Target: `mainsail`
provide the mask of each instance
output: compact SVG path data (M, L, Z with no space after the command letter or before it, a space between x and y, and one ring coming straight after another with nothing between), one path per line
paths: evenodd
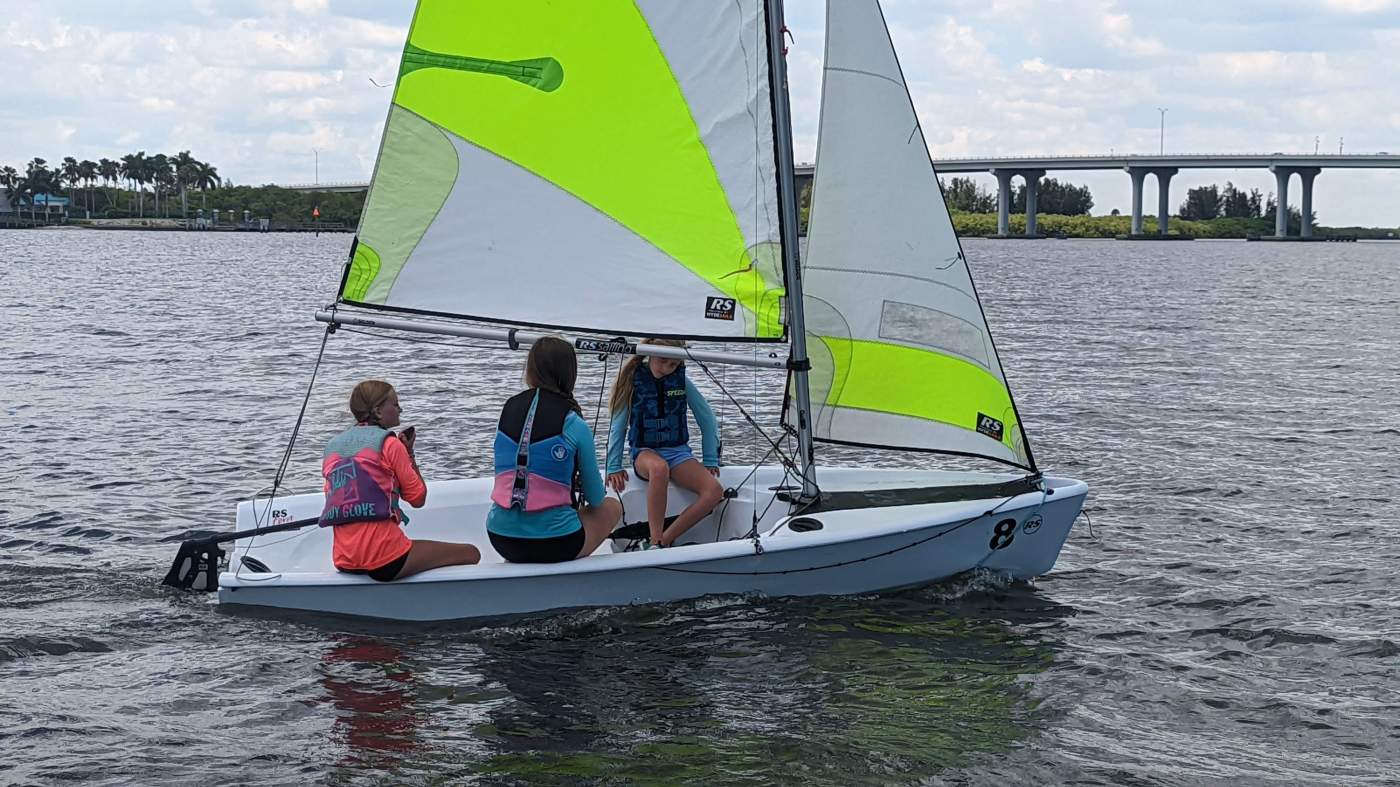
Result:
M513 324L636 336L679 336L733 341L785 339L779 210L766 18L761 0L596 0L570 3L539 0L420 0L408 35L371 187L339 296L340 303Z
M962 251L951 221L877 0L842 0L829 3L822 103L808 242L802 269L815 438L825 441L978 456L1034 470L1034 463Z

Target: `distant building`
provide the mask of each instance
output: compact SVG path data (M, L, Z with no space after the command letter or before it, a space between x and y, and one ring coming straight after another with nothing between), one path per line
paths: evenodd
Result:
M11 199L8 191L0 189L0 215L11 215L26 219L33 217L49 220L57 219L62 220L67 216L70 205L70 199L66 197L60 197L48 194L35 195L32 202L21 205Z
M71 200L67 197L59 197L48 194L39 194L34 196L32 203L36 210L41 207L44 208L44 212L49 213L54 212L67 213Z

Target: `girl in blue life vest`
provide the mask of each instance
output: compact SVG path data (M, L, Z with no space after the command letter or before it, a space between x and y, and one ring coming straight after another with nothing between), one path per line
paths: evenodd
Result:
M487 518L488 536L497 553L507 561L518 563L556 563L591 555L609 535L621 516L621 502L606 497L593 436L573 395L578 363L573 346L561 338L546 336L535 342L528 353L524 378L527 389L509 399L503 407L495 440L495 483L491 497L493 504ZM581 492L581 501L574 503L575 479Z
M648 482L647 504L650 546L669 547L697 522L709 514L724 496L719 480L719 435L713 411L701 393L686 378L684 363L677 359L638 355L627 360L620 369L610 396L611 427L607 460L608 484L620 494L629 479L621 458L625 435L633 465L639 477ZM664 524L669 481L696 494L698 499L685 509L668 528ZM690 446L686 415L688 410L693 413L702 435L702 462L696 460ZM683 341L647 339L648 344L684 347Z

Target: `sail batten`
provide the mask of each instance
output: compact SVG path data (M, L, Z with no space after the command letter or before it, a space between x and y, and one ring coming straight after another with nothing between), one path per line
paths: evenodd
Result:
M378 161L340 301L358 306L582 331L743 341L785 341L778 192L767 60L767 29L762 0L687 2L605 0L583 4L512 0L420 0L408 35Z
M1034 463L964 256L952 224L877 0L828 2L822 102L808 240L803 269L804 307L810 351L814 438L825 442L980 457L1032 470Z

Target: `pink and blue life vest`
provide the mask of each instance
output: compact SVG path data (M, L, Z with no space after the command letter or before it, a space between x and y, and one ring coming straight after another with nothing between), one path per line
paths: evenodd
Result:
M689 443L688 425L686 418L687 409L685 368L683 364L671 373L659 379L652 374L646 362L637 365L634 375L628 436L629 442L634 449L675 447Z
M319 523L322 527L360 522L397 519L399 491L392 471L382 456L383 442L393 434L377 426L356 425L330 440L323 453L323 474L329 486Z
M494 445L495 482L491 498L495 504L504 508L517 508L528 513L574 504L573 491L576 472L576 450L563 436L565 419L572 410L569 400L555 393L541 389L529 389L509 399L504 405Z

